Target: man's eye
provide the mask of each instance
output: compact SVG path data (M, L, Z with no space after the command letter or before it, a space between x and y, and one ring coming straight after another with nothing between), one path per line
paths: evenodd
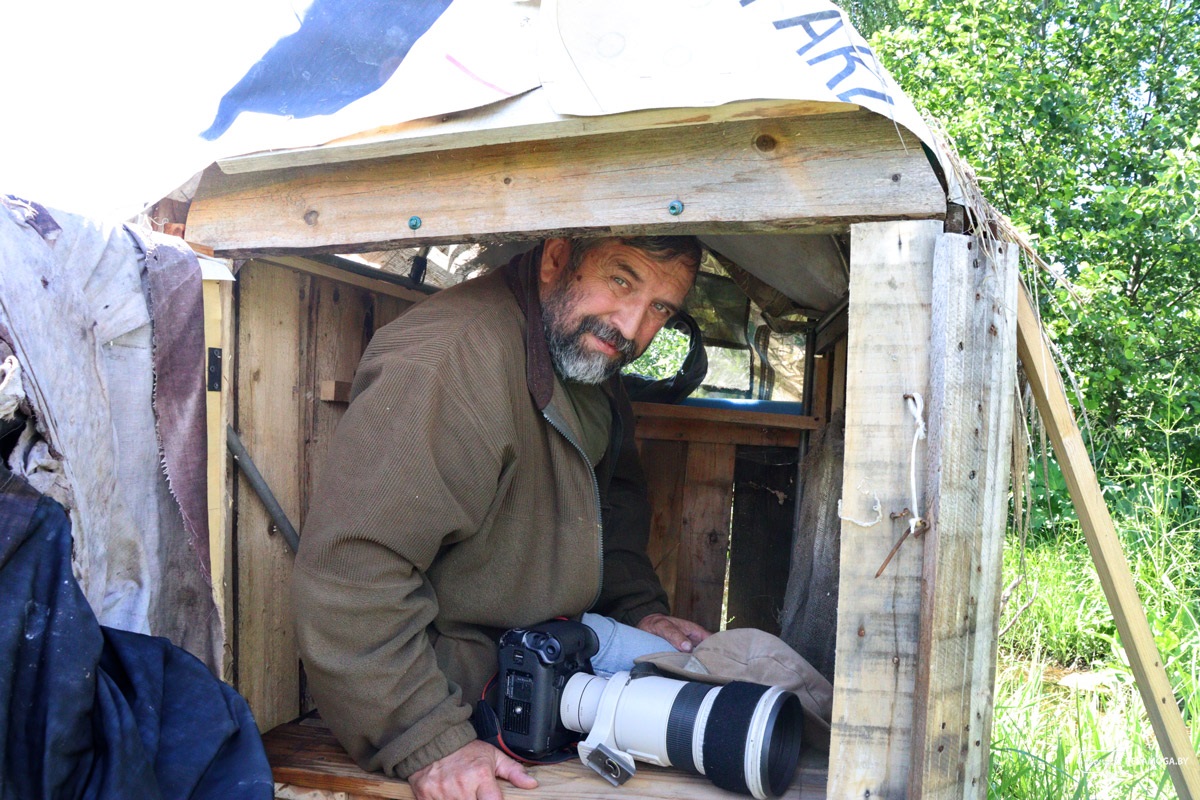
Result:
M622 287L628 287L628 281L622 277L618 276L614 276L613 281L618 285Z
M658 313L662 315L670 315L670 309L662 303L653 303L652 306L654 310Z

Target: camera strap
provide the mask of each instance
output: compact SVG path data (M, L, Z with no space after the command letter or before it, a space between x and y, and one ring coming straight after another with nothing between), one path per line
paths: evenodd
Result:
M484 695L475 705L471 718L471 722L479 739L491 745L524 764L537 765L557 764L578 757L574 744L542 756L535 760L515 752L505 745L501 731L499 718L495 709L487 697L487 688L485 688ZM488 684L489 688L495 683L495 676Z

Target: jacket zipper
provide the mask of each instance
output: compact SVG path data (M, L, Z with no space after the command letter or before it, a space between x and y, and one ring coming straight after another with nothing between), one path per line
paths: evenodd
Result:
M595 470L582 447L577 443L564 426L557 422L543 409L541 413L548 423L561 435L566 439L579 454L587 466L593 489L593 494L597 515L597 530L599 577L596 593L588 606L589 611L594 607L600 598L602 591L604 575L603 544L604 539L602 507L598 481L595 474Z

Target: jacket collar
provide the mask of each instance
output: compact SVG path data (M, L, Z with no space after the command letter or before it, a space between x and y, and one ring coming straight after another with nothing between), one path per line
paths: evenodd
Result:
M525 333L526 373L527 386L537 408L542 412L548 406L554 393L555 377L552 361L544 335L538 277L538 268L541 258L542 248L539 244L534 250L514 257L506 267L504 277L526 319Z

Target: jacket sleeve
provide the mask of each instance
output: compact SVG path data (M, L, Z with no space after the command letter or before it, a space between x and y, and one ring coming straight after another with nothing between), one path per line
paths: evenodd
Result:
M667 596L647 554L651 512L647 493L645 476L636 447L632 409L624 392L618 385L613 395L621 431L621 443L602 504L604 539L604 580L596 611L626 624L635 625L644 617L652 613L669 613Z
M293 575L293 605L298 641L312 694L334 733L361 766L403 778L465 745L476 737L461 692L439 668L427 629L438 613L438 597L424 574L441 548L477 531L494 497L502 459L465 400L428 365L390 362L356 378L356 394L336 432L304 529Z

